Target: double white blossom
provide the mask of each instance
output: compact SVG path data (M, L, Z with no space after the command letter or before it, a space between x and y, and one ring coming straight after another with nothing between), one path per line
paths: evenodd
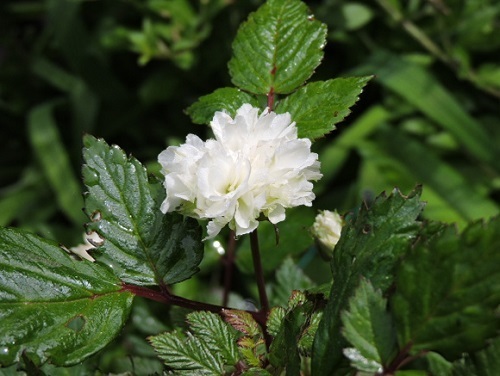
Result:
M161 153L158 158L165 176L164 184L167 195L161 206L162 212L178 211L186 215L199 219L210 219L207 228L208 238L215 237L226 224L239 235L251 232L258 227L258 219L263 215L275 224L285 219L285 209L301 205L311 206L314 197L312 181L320 179L318 156L310 150L311 144L310 140L297 137L297 129L289 114L277 114L266 110L259 116L259 110L246 103L238 110L234 119L224 112L216 112L210 125L216 138L204 141L192 134L187 136L186 143L179 146L171 146Z

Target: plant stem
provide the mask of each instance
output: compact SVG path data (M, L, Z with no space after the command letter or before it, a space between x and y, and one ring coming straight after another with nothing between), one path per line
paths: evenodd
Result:
M267 314L269 311L269 304L266 291L263 271L261 261L258 240L257 228L250 235L250 239L252 255L254 268L259 294L261 306L261 310Z
M221 314L225 310L230 310L230 308L201 302L195 301L177 296L170 293L165 289L161 291L154 290L146 287L131 285L124 283L122 285L122 291L127 291L135 295L147 298L161 303L173 305L197 311L209 311L214 313ZM265 328L267 312L244 311L252 315L255 321Z
M274 92L274 88L271 88L270 92L267 95L267 106L270 112L271 111L272 111L274 107L275 96Z
M234 230L231 230L229 236L228 242L227 244L226 255L224 259L224 285L223 300L222 305L224 306L228 305L229 293L231 289L233 272L234 268L235 250L236 243L235 234Z

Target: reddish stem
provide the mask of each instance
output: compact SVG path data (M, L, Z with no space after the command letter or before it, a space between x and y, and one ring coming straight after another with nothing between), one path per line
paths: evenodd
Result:
M228 310L231 308L186 299L172 294L165 289L161 291L154 290L146 287L131 285L122 282L122 291L127 291L137 296L139 296L162 303L168 304L199 311L209 311L214 313L221 314L223 310ZM265 328L266 324L267 313L263 312L245 311L251 314L255 321Z
M229 294L232 285L232 281L234 266L235 253L236 241L235 234L234 230L231 230L229 236L227 246L226 255L224 259L224 285L223 300L222 305L225 306L228 304Z
M257 229L255 229L250 235L250 239L252 255L255 275L258 288L260 301L261 305L261 310L267 314L269 311L269 304L265 287L264 273L263 272L259 249Z
M274 92L274 88L271 88L269 93L267 95L267 106L270 112L271 111L272 111L274 107L275 96Z

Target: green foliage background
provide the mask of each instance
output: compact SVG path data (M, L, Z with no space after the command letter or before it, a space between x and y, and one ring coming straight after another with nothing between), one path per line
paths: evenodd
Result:
M7 0L0 3L0 226L17 226L71 246L81 242L84 221L81 175L82 134L90 133L118 145L157 173L156 155L168 145L180 143L188 132L207 137L207 127L194 124L183 111L201 96L231 85L227 64L231 56L231 45L240 23L263 2L214 0L203 2L183 0L79 1L43 0L21 1ZM370 203L379 192L397 187L408 193L418 182L424 185L422 200L428 201L424 217L463 225L472 220L498 214L500 202L500 66L496 58L500 45L500 5L494 0L461 0L439 1L411 0L384 0L370 1L326 0L307 2L317 19L328 25L328 40L323 61L311 81L343 76L375 74L352 113L330 135L314 143L322 164L323 180L316 186L316 207L347 212L363 201ZM157 305L140 301L133 306L131 323L105 357L91 359L101 370L117 372L135 367L145 374L158 370L162 363L143 359L156 359L143 338L170 328L183 313L175 309L168 324L156 318ZM191 298L216 299L221 276L216 251L208 248L199 276L176 286L176 293ZM283 224L281 252L287 244L309 244L292 229L286 240L287 226L310 226L315 210L300 209L304 212L290 213L290 225ZM247 272L251 270L248 245L243 241L237 262L242 272L235 287L241 295L256 294L249 288ZM320 284L328 265L301 259L307 273ZM282 259L279 250L263 262L270 273ZM264 227L260 237L264 244L273 245L274 229ZM150 321L146 328L140 321L146 316ZM243 300L235 293L235 302Z

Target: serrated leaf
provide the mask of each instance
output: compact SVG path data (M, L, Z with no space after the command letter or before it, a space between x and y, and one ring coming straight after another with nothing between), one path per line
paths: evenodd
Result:
M233 84L242 89L257 94L266 94L270 93L283 94L290 93L305 82L313 73L315 68L319 65L323 55L322 49L326 39L326 26L309 15L305 4L298 0L270 0L263 5L242 24L233 43L233 57L228 65Z
M133 157L127 157L123 151L116 146L110 146L103 140L88 136L84 138L85 147L83 152L85 163L82 170L84 181L88 191L85 197L86 212L93 221L87 227L99 233L105 240L96 253L98 260L112 268L123 281L138 285L171 284L187 279L197 272L203 255L202 230L195 220L172 213L165 215L160 211L160 206L165 194L159 183L149 183L146 171L142 164Z
M188 332L187 337L178 332L169 332L148 338L160 358L163 360L166 365L174 370L176 374L183 375L191 375L194 373L201 375L220 375L224 374L224 369L221 354L213 353L206 344Z
M348 353L357 355L355 357L347 356L351 361L352 366L361 371L370 372L381 372L384 366L387 366L396 352L396 335L390 313L386 309L387 301L383 298L380 290L375 290L369 281L362 279L361 283L349 303L349 309L341 314L342 322L344 326L343 331L344 336L354 348ZM357 359L364 359L358 363ZM346 355L345 349L343 354ZM365 367L369 364L369 368Z
M500 318L497 310L500 303L500 255L498 251L500 247L500 216L486 224L479 222L473 223L458 237L455 228L450 226L444 231L426 241L420 241L405 259L398 271L396 281L396 292L391 301L396 321L400 346L412 345L412 352L424 351L437 351L449 360L457 359L462 353L476 351L486 346L486 340L496 335L500 327Z
M335 124L339 123L351 112L350 108L356 103L364 87L373 76L338 78L330 80L310 83L301 88L278 103L276 110L277 113L290 113L292 118L296 123L298 130L298 136L313 139L321 137L335 129Z
M290 257L287 257L276 273L276 282L273 286L272 293L270 297L271 305L276 306L276 305L285 306L293 290L304 290L313 287L314 283L310 279L303 271L300 267L298 267Z
M394 266L399 258L407 249L417 234L418 226L416 219L424 207L419 200L422 189L418 188L406 197L396 190L388 197L382 195L378 197L370 208L362 206L358 213L347 216L340 240L336 247L331 264L334 282L330 294L330 298L325 308L324 315L317 332L313 348L312 367L313 373L322 374L333 374L342 359L342 349L346 347L346 340L340 335L341 325L340 313L347 308L348 300L354 293L362 276L370 280L375 287L383 291L391 285L393 278Z
M69 254L55 243L16 229L0 228L0 235L0 348L0 365L5 366L18 361L24 353L36 366L48 360L57 365L69 365L77 363L101 349L117 335L128 316L133 297L130 293L122 291L120 281L106 268L98 264L72 259Z
M220 353L225 363L233 365L237 363L239 359L236 343L238 336L235 330L223 321L220 316L209 312L200 311L189 314L187 318L191 329L198 337L204 341L212 352Z
M247 336L254 337L262 334L259 326L250 313L244 311L236 310L225 310L221 311L225 320L225 321L238 331L242 333Z
M279 330L274 339L271 345L269 355L269 359L272 365L276 367L285 368L287 376L300 374L300 365L301 361L298 344L302 334L309 323L309 320L312 313L312 304L306 304L305 301L300 304L291 304L292 307L286 312Z
M285 308L281 307L277 306L279 307L273 307L268 315L267 322L267 328L266 328L268 332L272 337L276 336L282 324L282 322L287 312Z
M238 341L238 348L245 362L252 367L261 367L265 353L266 353L264 340L262 338L250 337L241 337Z
M186 109L186 113L190 116L193 122L197 124L209 124L213 118L216 111L226 111L233 119L237 110L244 104L248 103L255 107L259 107L259 102L255 97L236 88L222 88L214 91L213 93L203 96L196 102Z

